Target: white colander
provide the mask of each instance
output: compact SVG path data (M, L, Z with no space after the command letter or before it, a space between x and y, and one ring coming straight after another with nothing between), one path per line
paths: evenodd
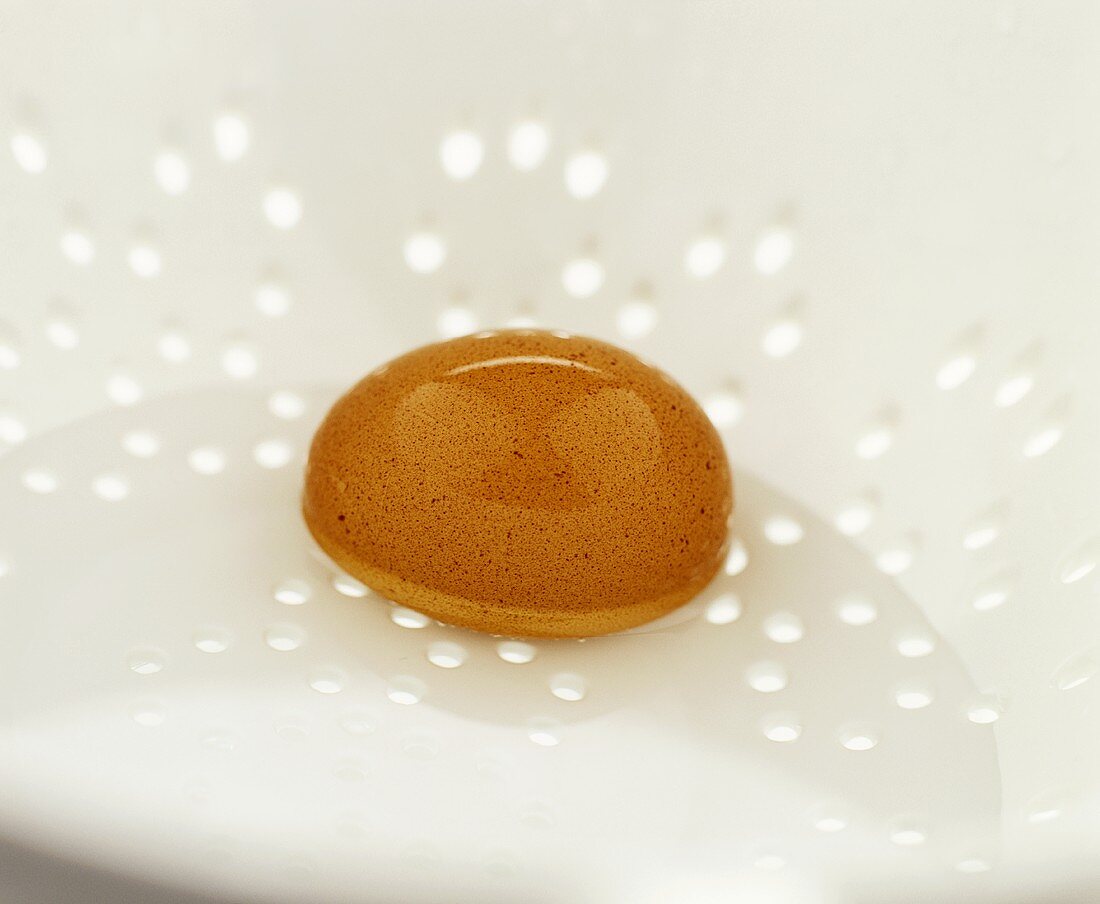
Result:
M6 2L0 12L0 606L0 900L45 902L229 900L593 904L801 904L1088 899L1100 890L1100 358L1100 118L1100 8L1091 2L557 3ZM317 554L297 513L303 462L311 432L340 390L389 357L441 336L528 323L615 340L669 371L703 402L726 439L738 486L737 545L708 592L660 624L608 639L530 643L450 629L372 595Z

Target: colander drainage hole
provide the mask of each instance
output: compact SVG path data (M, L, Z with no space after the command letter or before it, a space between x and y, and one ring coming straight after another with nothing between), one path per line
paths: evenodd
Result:
M779 546L789 546L797 543L804 537L804 529L798 521L788 516L775 516L768 519L764 525L764 532L767 539L772 543Z
M164 669L166 662L165 654L161 651L153 648L139 648L131 651L127 656L127 664L130 670L140 675L150 675L160 672Z
M389 683L386 693L388 698L393 702L400 705L413 705L419 703L427 692L427 686L423 681L413 676L404 675L394 677Z
M467 650L460 644L448 641L437 641L429 644L426 655L430 663L440 668L449 669L458 668L464 664L468 656Z
M306 402L299 394L286 390L280 390L271 394L267 401L268 410L275 416L284 420L293 420L299 418L306 412Z
M343 690L347 682L347 676L341 670L329 668L315 671L309 678L309 684L312 689L323 694L336 694Z
M286 605L300 605L305 603L312 597L312 586L304 580L296 578L289 578L276 585L273 591L273 596L276 601Z
M209 626L198 629L193 636L193 641L195 648L204 653L213 654L221 653L227 650L233 642L232 634L225 628Z
M559 699L568 702L578 702L584 699L588 691L587 681L581 676L574 673L559 673L551 677L549 685L552 694Z
M514 664L525 664L530 662L536 657L536 649L533 645L519 641L503 641L497 644L497 651L499 658L506 662Z
M707 622L716 625L727 625L737 620L742 615L742 605L738 595L731 593L724 593L709 602L705 610L705 618Z
M303 629L295 625L287 623L281 623L269 626L264 633L264 639L267 646L273 650L281 652L288 652L296 650L304 644L307 635Z

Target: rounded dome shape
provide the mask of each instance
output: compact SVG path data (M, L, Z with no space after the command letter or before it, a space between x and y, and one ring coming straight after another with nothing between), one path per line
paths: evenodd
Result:
M717 571L725 550L732 495L730 471L720 438L700 407L667 376L613 345L561 333L521 330L478 334L414 350L371 373L334 405L314 438L307 472L303 514L317 542L340 566L386 597L444 621L497 634L541 636L584 636L624 630L661 616L695 595Z

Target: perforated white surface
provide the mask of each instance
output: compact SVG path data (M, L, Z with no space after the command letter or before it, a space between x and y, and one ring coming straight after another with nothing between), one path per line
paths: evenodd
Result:
M783 4L334 4L50 6L9 2L0 14L0 123L8 149L0 171L0 608L0 830L66 856L214 892L298 900L490 899L817 902L915 894L991 897L1020 883L1086 882L1099 841L1100 427L1097 284L1096 10L1089 4L854 4L828 11ZM312 554L295 505L310 431L340 388L404 348L483 326L547 324L618 341L671 372L701 399L725 436L738 478L740 547L706 596L650 631L578 643L504 642L443 627L372 597Z

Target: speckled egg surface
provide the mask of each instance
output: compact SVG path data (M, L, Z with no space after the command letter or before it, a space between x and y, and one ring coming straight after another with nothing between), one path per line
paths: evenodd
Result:
M372 372L335 403L314 437L307 468L303 508L306 521L317 542L341 567L387 598L443 621L495 634L530 636L588 636L627 629L666 614L705 587L722 562L733 501L731 474L721 440L696 401L665 374L610 344L562 333L520 330L478 334L416 349Z

